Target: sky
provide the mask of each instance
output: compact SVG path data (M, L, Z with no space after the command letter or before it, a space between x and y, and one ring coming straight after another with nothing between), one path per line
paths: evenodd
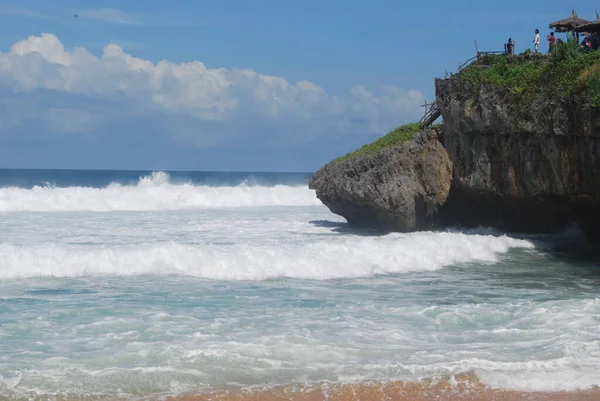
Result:
M515 39L517 53L531 47L535 28L545 37L549 23L569 16L573 7L583 19L595 20L595 4L588 0L570 3L554 0L457 1L339 0L131 0L109 1L79 0L6 0L0 3L0 168L123 169L239 171L288 171L313 172L332 159L374 140L399 125L419 120L424 110L420 105L435 98L434 81L475 55L475 40L479 50L501 50L509 37ZM547 43L542 39L541 50L547 51Z

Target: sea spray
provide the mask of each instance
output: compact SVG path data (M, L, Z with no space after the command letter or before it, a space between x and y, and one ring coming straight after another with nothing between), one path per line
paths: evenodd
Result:
M198 185L187 183L171 184L168 173L156 172L149 176L141 177L136 185L123 185L119 183L112 183L102 188L76 186L63 188L51 185L43 186L35 186L30 189L11 187L0 188L0 212L25 211L93 211L97 212L110 211L147 211L170 210L190 210L202 208L243 207L293 206L321 205L312 190L303 185L276 185L270 186L253 184L246 182L236 186Z
M69 246L65 245L21 246L0 244L0 259L4 268L0 271L0 278L21 278L42 276L67 277L121 275L174 274L220 280L263 280L275 278L298 278L319 280L341 278L368 277L380 274L398 274L423 271L434 271L453 264L469 262L496 262L498 254L505 252L512 248L530 248L534 246L528 241L505 236L473 235L461 233L414 233L410 234L392 234L382 237L348 236L332 238L327 241L316 240L282 243L233 243L216 246L212 244L177 243L171 241L141 244L117 245L111 247L91 245Z

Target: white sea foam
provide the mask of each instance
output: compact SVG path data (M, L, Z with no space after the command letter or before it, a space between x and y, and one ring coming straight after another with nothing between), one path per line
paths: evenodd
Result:
M580 265L565 267L563 261L546 257L540 242L553 243L553 239L531 236L518 239L488 229L365 236L350 231L341 218L330 213L306 187L246 185L216 186L173 183L167 174L155 173L130 186L113 184L105 188L0 188L0 263L0 310L4 310L0 326L0 393L11 398L34 398L44 394L97 394L102 395L198 392L199 386L260 385L326 381L405 380L474 371L485 384L527 390L571 390L599 384L600 334L597 318L600 312L595 275L576 276ZM93 213L97 210L137 211L133 213ZM456 270L443 267L469 262ZM507 252L514 248L533 250L525 252ZM55 210L75 213L36 213ZM294 208L277 207L287 205L309 206ZM284 277L316 281L288 280Z
M119 246L69 247L52 245L40 246L0 244L0 278L10 278L44 276L68 277L110 275L179 274L212 279L239 280L260 280L279 277L311 279L325 279L358 277L419 271L433 271L452 264L476 261L495 262L499 254L514 248L533 248L532 243L506 236L474 235L459 233L427 233L393 234L381 237L348 236L331 238L327 241L267 243L237 243L221 246L169 242L165 243Z
M0 188L0 212L27 211L153 211L163 210L185 210L201 208L224 207L300 206L321 205L320 201L316 198L314 191L304 186L294 186L282 185L268 186L244 184L235 186L215 186L171 183L168 174L161 172L156 172L149 176L142 177L136 185L128 186L114 183L103 188L81 187L72 187L60 188L52 186L38 186L28 189L14 187Z
M169 383L175 381L192 391L200 382L210 386L277 384L320 381L359 382L366 380L412 380L474 371L483 382L497 388L552 391L585 389L600 384L598 375L600 348L598 325L590 317L600 313L600 301L591 299L501 304L456 304L437 307L438 312L457 317L469 316L470 321L461 327L416 312L418 308L407 305L397 308L398 298L373 304L362 304L353 298L356 290L338 287L335 308L297 308L289 293L264 293L260 302L245 304L202 286L196 295L208 291L207 297L197 298L186 316L180 310L191 294L169 294L161 300L145 298L135 302L125 293L109 316L97 314L111 306L77 310L68 298L39 305L43 310L37 319L15 320L0 328L0 333L31 332L44 339L44 344L36 345L20 337L13 343L25 348L36 348L53 354L64 349L66 343L70 352L63 357L23 355L13 346L7 350L6 360L38 361L33 369L22 372L18 368L0 373L0 391L9 392L13 389L26 394L33 388L41 388L50 393L69 389L109 393L124 389L143 389L179 393L180 389L171 389ZM489 332L498 325L522 328L522 334L507 336ZM244 287L227 288L239 295L246 295ZM167 299L178 302L175 306L160 303ZM160 281L153 284L160 291Z

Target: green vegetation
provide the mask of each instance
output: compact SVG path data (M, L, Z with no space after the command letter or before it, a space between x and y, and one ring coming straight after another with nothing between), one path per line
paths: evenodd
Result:
M586 87L590 97L593 105L600 106L600 64L596 64L592 66L587 68L583 72L580 77L579 83L580 87Z
M553 63L557 63L575 59L581 54L581 50L579 42L575 34L567 34L567 41L558 40L555 46L553 51L550 53L550 57Z
M517 117L526 114L532 103L540 96L551 101L557 97L570 98L576 97L586 99L594 106L600 107L600 51L583 53L575 36L568 36L566 41L558 40L550 55L532 53L529 48L517 56L489 55L464 68L458 75L461 85L472 92L478 92L482 86L507 90L510 97L510 107ZM334 162L346 161L360 155L372 154L386 148L404 143L419 131L419 124L415 123L399 127L375 141L334 160ZM466 102L472 102L476 99L465 99Z
M354 158L360 155L371 154L375 153L383 149L404 143L414 135L420 131L419 124L417 123L413 123L398 127L392 131L373 142L365 145L358 149L334 160L336 162L346 161Z
M550 56L529 53L513 57L502 55L491 55L464 68L459 75L462 84L467 88L474 91L478 91L482 85L499 88L508 89L511 96L511 104L517 113L525 111L534 99L541 95L548 100L558 96L565 97L584 96L595 106L600 107L600 51L581 53L576 37L570 37L565 41L558 41Z

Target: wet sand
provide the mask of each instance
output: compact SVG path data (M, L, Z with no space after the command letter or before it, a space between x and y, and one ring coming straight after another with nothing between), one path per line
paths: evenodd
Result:
M494 389L481 383L475 375L461 375L453 378L446 378L437 381L427 380L416 382L401 382L358 384L325 384L309 387L302 385L289 385L266 389L231 389L202 394L188 394L176 396L158 395L134 395L122 397L111 397L96 395L83 396L74 394L58 396L24 397L8 397L0 394L0 401L26 400L51 401L142 401L303 401L600 401L600 387L585 391L555 392L534 392Z
M493 389L479 382L475 376L466 375L451 379L446 378L436 382L428 380L417 382L397 382L381 384L365 384L323 385L315 387L307 387L299 385L291 386L285 386L267 390L229 390L209 394L189 395L167 398L171 401L381 401L385 400L404 401L542 401L600 401L600 388L595 388L588 391L560 392L528 392Z

